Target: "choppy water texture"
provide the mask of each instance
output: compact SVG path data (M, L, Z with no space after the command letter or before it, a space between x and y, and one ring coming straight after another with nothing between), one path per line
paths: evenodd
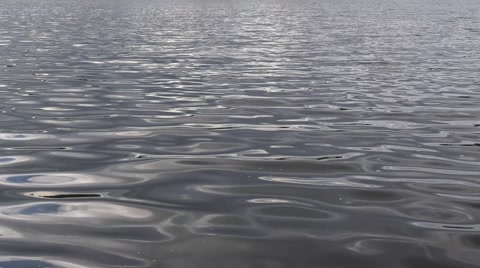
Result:
M480 21L478 1L384 0L297 0L197 1L127 0L1 0L0 13L0 268L98 267L229 268L367 268L404 267L435 268L480 267Z

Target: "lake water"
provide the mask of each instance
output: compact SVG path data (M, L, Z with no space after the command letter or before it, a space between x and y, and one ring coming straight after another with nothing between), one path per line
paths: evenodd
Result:
M475 0L294 0L193 0L177 1L155 0L1 0L0 9L0 268L91 268L95 267L230 268L437 268L480 267L480 2Z

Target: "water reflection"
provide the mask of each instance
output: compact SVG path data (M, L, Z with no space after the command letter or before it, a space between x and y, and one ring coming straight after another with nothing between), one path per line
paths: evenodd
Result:
M1 267L239 267L449 267L478 267L479 173L480 101L478 71L480 67L478 3L472 0L456 2L420 1L258 1L84 0L4 0L0 2L0 187L0 229Z

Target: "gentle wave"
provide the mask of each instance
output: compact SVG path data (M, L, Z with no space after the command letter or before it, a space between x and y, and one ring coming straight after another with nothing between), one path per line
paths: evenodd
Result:
M105 0L4 0L0 2L0 189L0 267L12 268L155 267L276 267L436 267L480 267L479 248L480 100L479 2L462 0L458 3L404 0L326 1L235 1Z

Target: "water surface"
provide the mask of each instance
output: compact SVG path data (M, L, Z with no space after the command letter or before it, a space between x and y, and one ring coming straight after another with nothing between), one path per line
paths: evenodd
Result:
M1 0L0 11L0 268L166 267L253 268L385 268L433 268L480 267L480 5L479 1L387 0L249 0L245 1L197 0L173 1L155 0Z

